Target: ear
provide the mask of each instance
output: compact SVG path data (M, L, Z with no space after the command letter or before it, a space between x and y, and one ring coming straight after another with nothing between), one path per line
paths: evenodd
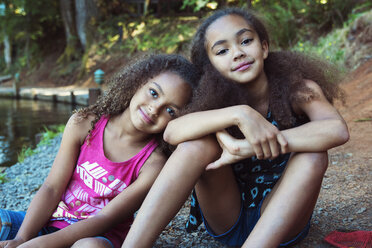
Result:
M261 43L263 51L263 57L265 60L268 56L269 50L269 46L266 40L263 40Z

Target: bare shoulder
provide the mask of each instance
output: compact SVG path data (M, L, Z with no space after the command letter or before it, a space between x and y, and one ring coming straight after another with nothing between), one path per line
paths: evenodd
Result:
M82 144L87 136L91 127L91 123L94 119L95 117L94 115L90 115L86 118L82 118L78 113L74 113L69 119L66 125L64 137L65 136L67 135L71 137L75 137L79 140L80 144Z
M303 82L300 87L297 88L296 92L292 95L291 100L292 107L295 113L300 114L304 114L304 108L314 103L315 102L321 102L328 103L328 101L325 96L319 84L313 81L308 79L304 79Z
M305 81L303 81L305 85L305 86L314 91L318 93L319 93L323 94L323 92L321 88L318 83L314 82L313 80L305 79L303 80Z

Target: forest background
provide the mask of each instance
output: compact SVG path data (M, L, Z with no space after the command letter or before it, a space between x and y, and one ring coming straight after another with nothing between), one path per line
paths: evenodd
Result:
M144 52L180 53L188 55L188 45L201 19L214 10L228 6L246 7L254 9L261 14L270 30L272 50L281 49L296 50L318 54L340 65L344 70L356 68L357 64L348 64L345 44L348 38L348 32L343 29L364 13L372 9L372 2L365 0L253 0L248 1L236 0L114 0L110 1L100 0L0 0L0 75L8 75L18 78L22 86L40 86L93 85L93 72L99 68L103 69L107 78L131 58Z
M133 58L146 52L179 53L187 56L190 42L201 19L217 9L227 6L248 7L260 13L265 20L270 31L272 50L286 49L315 54L336 63L345 73L345 82L339 84L347 93L346 104L335 103L348 125L351 139L345 145L329 150L329 167L323 181L322 188L312 219L313 226L307 238L297 247L306 248L330 248L323 241L324 237L332 231L372 230L371 222L372 186L371 182L372 112L372 0L220 0L216 1L200 0L30 0L0 0L0 80L6 75L14 79L0 84L7 87L16 81L23 87L96 87L93 74L98 69L105 71L105 88L112 75ZM204 232L185 235L184 224L188 216L188 205L186 204L158 239L154 247L214 247L221 247ZM11 198L1 199L0 203L4 203L6 199L10 202L25 202L24 197L32 198L22 193ZM0 184L5 175L0 173ZM37 188L30 192L35 192L40 185L33 185ZM39 178L40 169L35 170ZM12 189L24 189L11 186Z

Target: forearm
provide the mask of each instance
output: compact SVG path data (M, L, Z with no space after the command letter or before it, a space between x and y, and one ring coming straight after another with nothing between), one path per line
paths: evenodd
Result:
M246 114L251 108L245 105L239 105L220 109L192 113L178 118L169 122L166 129L164 133L164 140L172 145L176 145L185 141L197 139L235 125L238 125L242 116Z
M42 248L54 247L55 248L70 247L77 241L83 238L90 237L94 237L106 233L113 225L116 221L108 219L102 216L96 216L86 219L87 220L82 220L58 231L50 234L41 236L29 241L30 246L33 247L33 244L37 244L37 247Z
M281 131L288 143L288 148L290 152L322 152L332 148L346 143L349 138L349 134L346 125L343 120L339 119L332 119L328 120L322 120L312 121L298 127L285 130Z
M54 191L49 187L47 185L43 184L31 202L26 214L25 218L17 234L16 238L19 238L25 241L29 240L36 236L43 226L47 223L49 219L56 207L61 197L60 193Z

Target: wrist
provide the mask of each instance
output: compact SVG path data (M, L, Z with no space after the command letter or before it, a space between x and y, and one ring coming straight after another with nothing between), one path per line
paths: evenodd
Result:
M233 124L233 125L240 126L241 123L243 119L247 117L252 109L247 105L236 105L238 106L234 106L234 108L232 112Z

